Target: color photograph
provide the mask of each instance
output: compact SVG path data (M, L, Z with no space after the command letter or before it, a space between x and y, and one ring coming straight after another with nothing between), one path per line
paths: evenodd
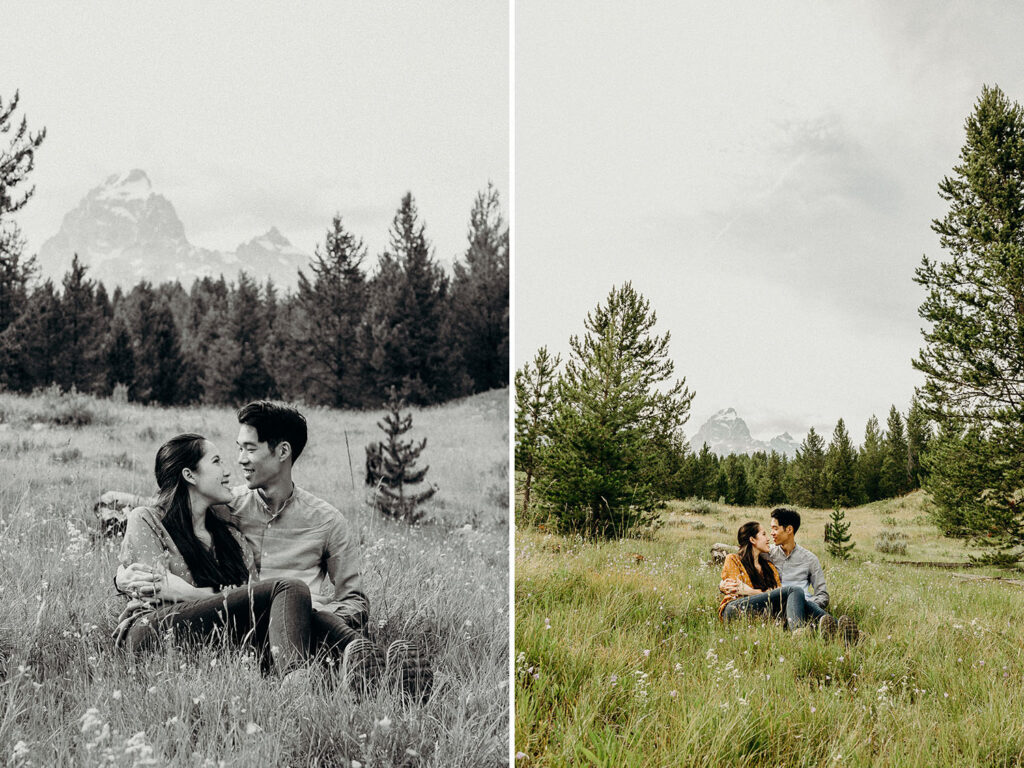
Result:
M518 3L515 28L515 262L514 759L517 766L1008 766L1024 764L1022 733L1024 494L1024 86L1020 9L1010 4L653 3L641 5Z

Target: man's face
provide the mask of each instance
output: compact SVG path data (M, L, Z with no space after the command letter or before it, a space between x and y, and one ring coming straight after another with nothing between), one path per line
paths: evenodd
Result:
M784 546L793 540L794 535L792 526L781 527L776 519L772 517L771 522L771 535L775 544L779 546Z
M250 489L264 488L276 478L282 469L283 464L267 442L260 442L255 428L248 425L240 425L237 441L238 451L238 462L242 470L244 480Z

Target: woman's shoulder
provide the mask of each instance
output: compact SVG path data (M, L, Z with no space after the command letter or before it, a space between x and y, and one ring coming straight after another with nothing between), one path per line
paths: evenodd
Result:
M740 556L736 553L729 553L724 561L722 570L723 578L736 578L741 577L746 572L743 566Z
M126 519L128 523L134 522L141 523L162 525L164 513L160 508L152 506L140 506L134 508L128 512Z
M125 532L149 533L163 540L171 537L164 524L165 510L152 506L141 506L133 509L127 514Z

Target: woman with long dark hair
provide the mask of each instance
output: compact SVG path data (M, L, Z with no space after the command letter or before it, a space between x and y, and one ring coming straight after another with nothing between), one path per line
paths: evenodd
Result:
M794 631L808 623L805 595L801 587L792 585L782 586L778 571L768 558L770 547L769 537L763 526L755 521L750 521L740 527L737 536L739 547L738 553L728 555L723 566L721 579L735 579L738 583L737 591L724 596L719 609L719 615L725 621L744 614L756 613L774 617L784 617L789 628Z
M116 634L117 642L135 652L156 646L164 633L170 630L177 640L206 639L219 630L234 641L254 644L266 668L274 667L282 675L300 666L309 653L311 602L308 586L298 578L259 582L251 553L239 531L212 511L210 507L233 500L228 485L230 474L213 444L198 434L181 434L166 442L156 453L155 472L159 493L155 506L138 507L129 514L119 559L121 564L144 563L154 566L159 576L145 595L135 593L120 618Z

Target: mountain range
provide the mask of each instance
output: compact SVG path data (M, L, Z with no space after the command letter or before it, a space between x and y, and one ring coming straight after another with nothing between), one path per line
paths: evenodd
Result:
M702 425L690 442L691 448L698 453L706 442L713 453L723 456L731 454L752 454L759 451L770 452L774 450L791 458L795 456L800 444L787 431L766 441L753 439L746 424L733 408L727 408L717 412Z
M43 243L36 258L43 274L58 279L70 268L73 254L78 254L80 262L89 268L88 276L109 286L131 287L142 280L158 283L177 279L187 288L197 278L222 276L232 281L242 269L261 283L271 276L277 285L290 286L296 282L298 268L308 266L309 255L296 248L274 227L229 251L212 250L193 245L187 238L184 226L170 201L155 191L145 171L135 169L123 174L110 176L103 184L89 191L76 207L65 215L58 233Z

